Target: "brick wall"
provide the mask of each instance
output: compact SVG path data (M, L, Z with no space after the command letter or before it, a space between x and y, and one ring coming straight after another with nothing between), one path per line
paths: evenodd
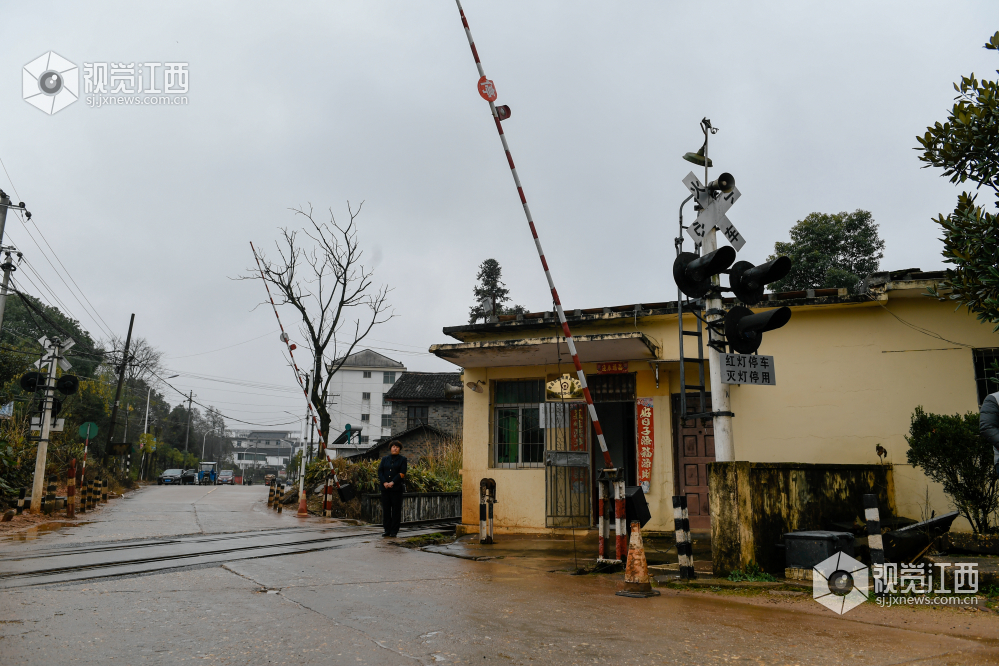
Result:
M422 405L429 407L428 425L435 427L446 433L454 432L460 436L462 429L463 405L461 401L456 402L418 403L393 402L391 434L394 436L406 430L408 418L408 406Z

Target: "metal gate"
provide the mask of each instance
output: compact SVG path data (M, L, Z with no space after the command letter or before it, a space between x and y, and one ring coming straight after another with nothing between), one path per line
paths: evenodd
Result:
M591 427L586 405L582 402L544 403L546 491L546 527L588 527L592 525L591 510L590 435Z

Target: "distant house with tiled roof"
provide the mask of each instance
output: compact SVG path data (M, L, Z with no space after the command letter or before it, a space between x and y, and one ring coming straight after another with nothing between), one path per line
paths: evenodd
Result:
M385 395L385 400L392 404L391 427L391 435L394 437L421 424L432 426L443 432L461 432L462 424L463 391L460 373L405 372L397 380L395 384ZM448 387L453 387L449 393Z
M368 449L379 438L390 434L392 421L392 406L383 398L406 369L404 364L370 349L365 349L333 362L339 364L342 359L343 364L330 381L328 408L331 416L330 433L331 443L343 434L348 423L353 431L360 431L360 435L352 437L350 443L334 447L340 455L348 455L355 450L360 451Z
M364 456L375 458L387 454L389 442L397 439L403 443L405 455L413 462L443 440L451 437L460 439L463 425L463 393L460 373L403 372L396 380L394 384L384 395L384 400L391 405L390 425L392 429L376 441L372 439Z

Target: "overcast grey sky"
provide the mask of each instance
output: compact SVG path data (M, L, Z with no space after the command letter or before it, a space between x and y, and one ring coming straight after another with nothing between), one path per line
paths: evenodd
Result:
M0 173L0 188L27 202L42 233L109 328L124 336L130 312L136 313L136 332L164 351L171 370L294 388L269 307L253 308L265 298L261 283L230 280L253 264L248 241L271 249L279 226L298 224L288 207L310 204L346 216L346 201L365 202L358 232L378 282L390 285L396 318L373 333L369 344L416 370L443 371L453 367L425 353L430 343L447 341L440 328L466 322L477 264L496 257L515 301L533 310L550 308L550 297L487 106L475 91L478 78L453 1L428 2L166 2L9 3L0 22L0 154L14 186ZM980 47L999 26L996 2L486 2L467 0L465 9L485 70L514 114L504 125L563 303L569 308L671 300L677 294L670 275L678 205L686 193L680 181L692 167L679 157L702 142L697 122L706 115L722 130L711 141L714 164L735 175L743 197L728 215L748 241L739 258L760 262L796 221L815 211L871 210L887 244L883 268L941 268L939 233L930 218L952 209L959 190L917 161L914 136L947 113L959 75L994 76L999 56ZM187 106L88 107L82 99L50 117L21 99L22 66L50 50L79 65L85 62L187 62L190 74ZM295 393L181 377L171 382L233 417L259 423L290 421L305 408ZM74 316L98 337L102 330L61 281L18 220L7 226L12 239Z

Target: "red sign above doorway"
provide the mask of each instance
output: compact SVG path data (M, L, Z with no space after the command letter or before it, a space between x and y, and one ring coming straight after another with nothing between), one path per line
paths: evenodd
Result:
M628 373L628 362L608 362L606 363L597 363L597 370L599 374L603 374Z

